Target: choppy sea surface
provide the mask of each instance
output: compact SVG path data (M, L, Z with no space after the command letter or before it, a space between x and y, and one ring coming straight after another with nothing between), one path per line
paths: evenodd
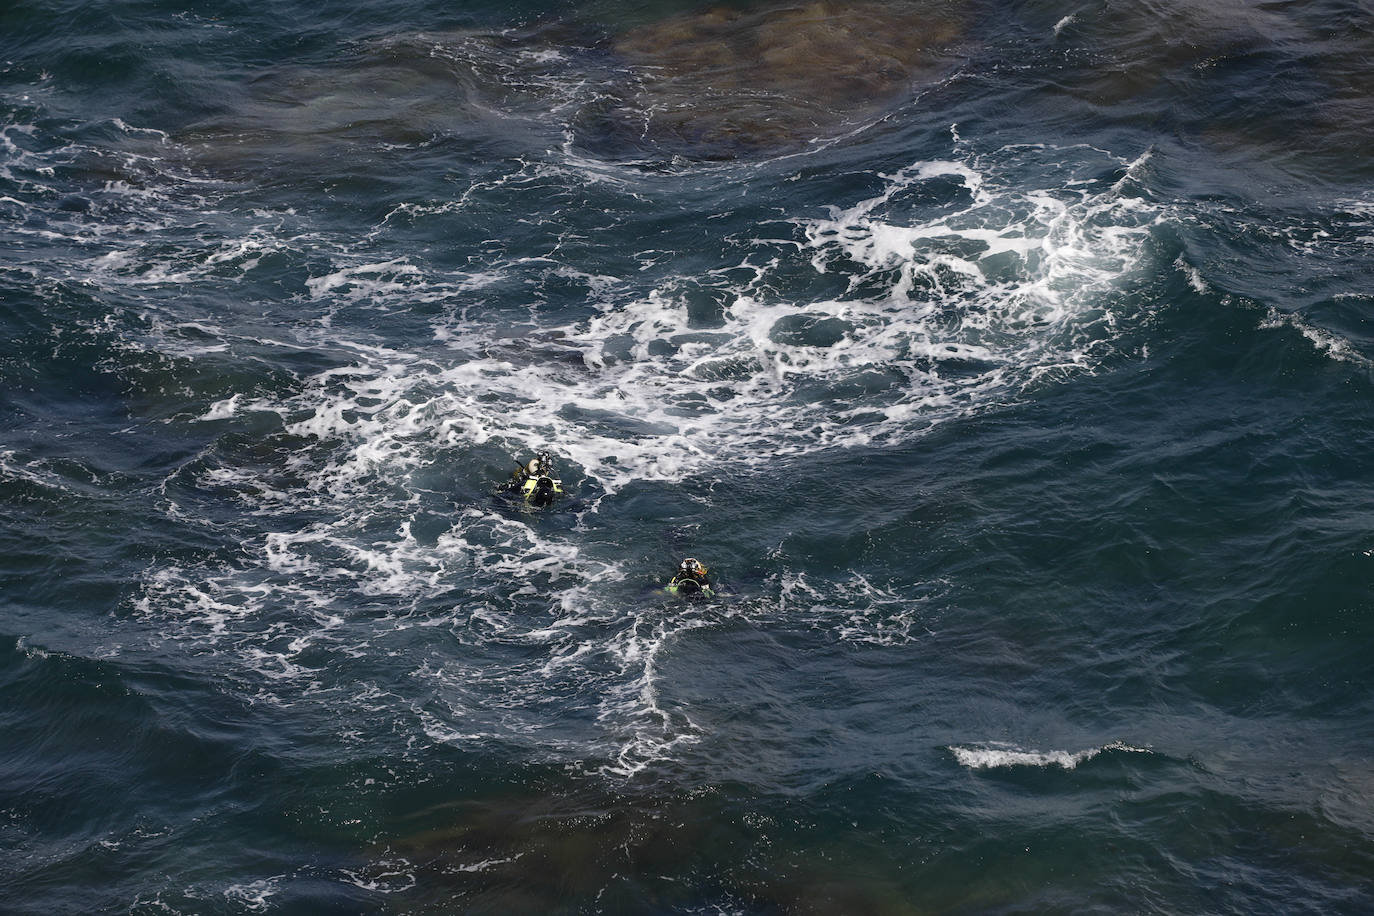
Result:
M271 4L12 0L0 7L0 904L4 914L491 914L1370 913L1374 905L1374 12L1364 0L665 2ZM540 447L558 462L567 496L542 512L496 496L495 487ZM660 589L684 555L708 564L719 595L685 602Z

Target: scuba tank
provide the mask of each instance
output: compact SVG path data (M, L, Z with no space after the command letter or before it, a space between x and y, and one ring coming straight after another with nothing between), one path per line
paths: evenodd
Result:
M547 475L541 475L537 477L530 476L526 479L521 489L522 496L528 504L541 507L550 505L554 500L555 496L562 494L561 480Z

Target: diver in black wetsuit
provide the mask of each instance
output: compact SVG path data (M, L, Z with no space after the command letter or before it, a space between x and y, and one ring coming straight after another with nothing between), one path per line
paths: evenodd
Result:
M669 593L686 597L712 597L713 591L707 575L708 569L695 558L689 557L681 561L666 589Z
M510 480L498 487L498 492L516 494L531 506L544 507L551 505L556 497L563 493L561 480L556 476L557 472L547 451L541 451L526 464L518 464L517 468L512 474Z

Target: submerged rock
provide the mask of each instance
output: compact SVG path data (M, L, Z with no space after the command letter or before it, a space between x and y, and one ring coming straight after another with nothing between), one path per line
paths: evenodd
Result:
M792 146L834 134L904 98L913 86L937 79L947 65L948 51L963 33L957 6L951 0L841 3L820 0L799 4L774 1L742 8L720 7L629 29L613 41L613 50L629 67L637 84L611 115L659 149L688 155L720 158Z
M327 64L270 67L219 100L221 112L183 130L178 139L196 148L200 161L244 168L309 162L342 165L359 153L379 154L449 141L504 149L512 157L533 148L555 149L567 143L610 159L728 158L797 148L871 118L945 72L951 47L962 37L961 0L859 0L850 4L820 0L799 3L766 0L737 7L719 7L619 29L580 20L553 21L512 33L455 32L401 35L358 43Z

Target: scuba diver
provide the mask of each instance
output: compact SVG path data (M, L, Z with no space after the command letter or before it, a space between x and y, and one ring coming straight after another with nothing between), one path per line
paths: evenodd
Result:
M707 573L707 568L692 556L682 560L665 590L671 594L692 598L704 597L709 598L714 595Z
M498 487L498 492L518 494L527 504L538 507L545 507L551 505L556 497L563 493L561 480L556 476L557 472L547 451L541 451L526 464L517 463L517 468L511 475L510 480Z

